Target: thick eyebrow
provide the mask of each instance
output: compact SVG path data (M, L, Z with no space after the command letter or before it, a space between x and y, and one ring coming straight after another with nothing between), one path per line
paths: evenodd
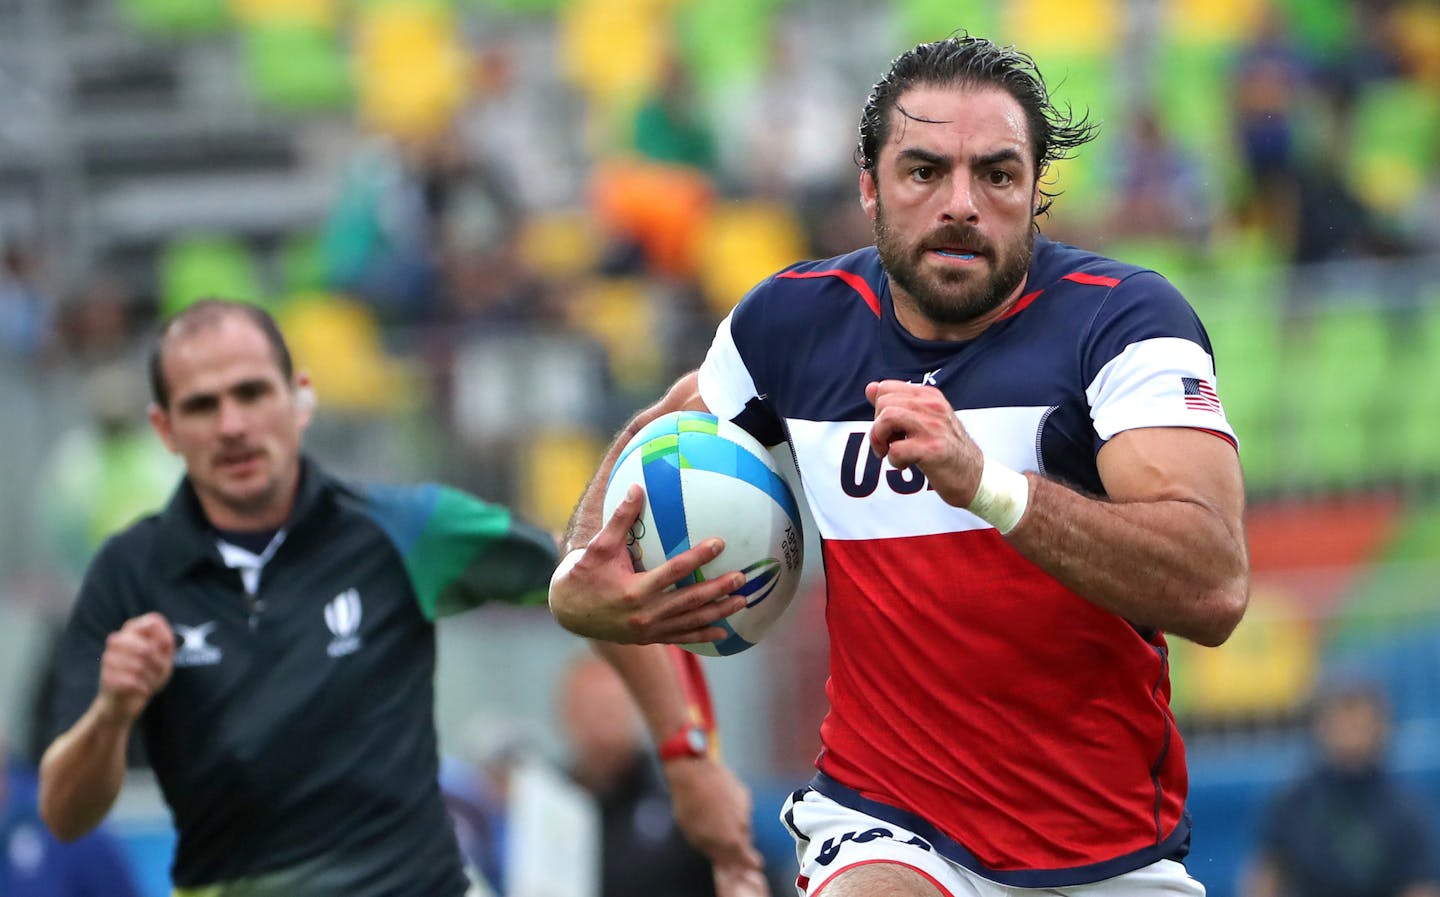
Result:
M952 162L949 158L938 153L916 147L910 147L899 151L896 158L898 162L917 161L936 168L948 167ZM987 168L1004 163L1023 163L1023 155L1015 148L1004 148L985 154L971 157L971 166L977 168Z
M1023 163L1023 157L1019 151L1013 148L1006 148L983 155L972 157L972 166L979 168L986 168L1007 162Z
M901 149L897 154L897 161L918 161L934 167L943 167L949 165L949 159L940 154L916 147Z

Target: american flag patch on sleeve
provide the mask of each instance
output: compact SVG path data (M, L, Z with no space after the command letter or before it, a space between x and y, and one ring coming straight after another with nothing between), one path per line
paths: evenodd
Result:
M1181 377L1185 405L1188 409L1211 412L1219 414L1223 412L1217 395L1212 385L1205 379L1190 377Z

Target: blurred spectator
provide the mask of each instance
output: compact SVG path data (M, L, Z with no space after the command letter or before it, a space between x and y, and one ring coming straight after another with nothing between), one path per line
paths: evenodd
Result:
M1295 215L1290 259L1297 265L1328 261L1404 254L1406 247L1351 188L1340 168L1340 160L1334 152L1319 153L1296 174L1294 200Z
M7 355L26 360L34 360L49 346L53 333L55 307L53 298L42 285L40 275L40 256L37 248L24 242L15 241L0 244L0 356Z
M361 150L347 170L338 199L329 213L321 243L330 285L353 294L372 307L385 325L431 324L455 313L480 316L505 306L519 292L505 264L514 256L513 243L521 222L518 205L498 173L469 151L457 132L450 131L430 137L376 142Z
M509 780L512 769L519 758L535 751L537 738L514 720L478 714L467 722L461 734L458 753L441 757L440 785L465 861L494 894L507 894L505 870Z
M427 145L381 138L363 147L348 164L336 199L327 216L322 235L322 256L330 285L355 295L373 308L386 324L409 324L432 320L439 302L439 266L434 203L439 195L437 159Z
M94 275L62 309L59 325L61 348L67 359L84 368L127 360L142 364L144 350L139 335L142 329L138 320L145 315L129 284L118 275L102 272Z
M668 795L637 709L617 672L597 656L581 655L562 674L558 704L561 726L571 752L571 777L598 800L602 822L602 897L710 897L715 893L709 860L688 845L673 818Z
M1254 222L1285 244L1295 219L1294 194L1302 113L1310 91L1310 66L1290 32L1284 14L1274 5L1266 7L1253 38L1238 49L1232 79L1234 125L1243 173L1248 183L1240 211L1242 219Z
M1154 109L1142 106L1134 112L1122 149L1116 208L1112 212L1111 231L1113 235L1158 238L1174 237L1191 244L1202 245L1207 242L1212 221L1209 199L1205 191L1203 175L1195 161L1164 131Z
M1262 831L1258 857L1245 888L1243 897L1437 897L1440 893L1432 849L1431 812L1414 805L1405 790L1386 770L1386 752L1390 731L1388 705L1374 683L1357 679L1339 679L1322 685L1313 709L1313 736L1318 753L1317 768L1285 790L1271 807Z
M141 371L118 363L98 366L87 374L85 390L89 416L61 434L40 472L36 506L40 511L48 562L67 579L67 593L72 594L100 542L144 514L161 508L179 481L182 466L151 433L146 419L142 388L145 381Z
M656 88L642 100L636 112L633 127L634 148L642 156L659 162L690 166L712 175L717 174L718 164L715 138L703 116L704 106L696 92L691 74L683 60L671 54L665 58Z
M36 800L37 778L33 769L6 755L3 741L0 737L0 766L4 767L0 781L0 895L7 897L140 897L119 842L103 828L71 843L62 843L53 837L39 817Z

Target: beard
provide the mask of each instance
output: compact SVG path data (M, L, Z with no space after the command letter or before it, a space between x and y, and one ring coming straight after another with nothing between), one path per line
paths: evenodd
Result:
M1034 232L1028 225L1022 234L997 246L984 238L975 228L960 224L937 228L915 243L908 243L903 235L888 225L882 203L877 199L874 227L875 243L883 265L891 279L914 301L919 311L929 320L942 325L963 325L997 308L1021 283L1028 272L1034 245ZM930 248L939 245L963 245L983 255L990 263L990 276L982 277L970 270L948 269L927 272L922 268Z

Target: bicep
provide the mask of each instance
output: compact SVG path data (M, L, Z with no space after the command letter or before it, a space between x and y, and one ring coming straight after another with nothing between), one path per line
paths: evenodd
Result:
M1206 507L1219 516L1233 533L1240 534L1244 507L1244 488L1238 456L1232 444L1208 431L1185 427L1152 427L1127 430L1117 434L1104 445L1097 456L1098 473L1109 498L1116 503L1167 501L1187 501Z

